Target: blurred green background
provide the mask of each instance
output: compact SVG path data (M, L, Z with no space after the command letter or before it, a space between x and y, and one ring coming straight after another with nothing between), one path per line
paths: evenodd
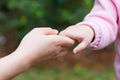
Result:
M94 0L0 0L0 49L1 53L0 56L2 57L9 54L11 52L17 47L20 41L27 32L28 32L35 27L51 27L60 31L71 25L73 25L81 21L84 17L91 9L93 5ZM64 57L54 60L49 61L49 63L44 64L38 64L41 66L36 68L31 69L19 76L12 80L116 80L115 75L113 68L114 55L115 55L114 47L112 45L102 50L96 51L86 50L77 55L73 55L72 52L68 55Z

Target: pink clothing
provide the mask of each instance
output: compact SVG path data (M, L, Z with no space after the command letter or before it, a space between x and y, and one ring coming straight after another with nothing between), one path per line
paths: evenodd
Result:
M115 41L115 44L117 53L115 61L115 67L116 73L118 80L120 80L120 0L95 0L95 3L93 8L90 13L86 16L83 22L77 24L77 25L86 24L91 26L95 32L95 38L94 40L90 45L91 48L96 50L99 49L103 48L110 44L114 41Z

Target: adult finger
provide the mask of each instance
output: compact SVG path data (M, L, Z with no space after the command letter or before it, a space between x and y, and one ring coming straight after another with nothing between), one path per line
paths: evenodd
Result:
M31 31L34 31L40 34L40 33L45 35L58 34L58 31L54 29L47 27L41 27L39 28L35 28Z
M59 36L58 41L59 45L66 47L70 47L70 46L74 45L75 42L73 42L75 41L70 38L63 36Z

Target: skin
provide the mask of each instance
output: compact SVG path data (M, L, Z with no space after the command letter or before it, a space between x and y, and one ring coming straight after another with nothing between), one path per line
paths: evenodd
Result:
M65 36L61 36L57 35L58 33L58 31L50 28L35 28L24 37L21 42L17 49L12 53L9 55L0 59L0 80L8 80L13 78L21 73L22 73L30 68L37 63L48 59L54 58L56 57L65 55L67 53L67 49L74 44L74 41L71 39Z
M73 53L78 53L87 47L91 42L94 38L94 32L92 28L88 25L84 25L76 26L78 25L74 25L70 26L64 30L59 33L59 35L68 37L72 39L77 43L79 44L73 49Z

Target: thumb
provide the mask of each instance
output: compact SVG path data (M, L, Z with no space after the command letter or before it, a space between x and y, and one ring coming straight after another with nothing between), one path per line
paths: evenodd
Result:
M82 41L82 42L78 44L78 46L73 49L73 53L77 54L78 53L87 47L87 45L85 41Z

